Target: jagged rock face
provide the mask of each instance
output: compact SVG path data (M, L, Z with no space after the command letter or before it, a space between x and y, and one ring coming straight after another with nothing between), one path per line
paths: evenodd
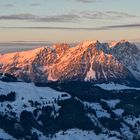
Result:
M135 75L133 77L132 70L133 70L140 75L139 71L140 69L139 65L137 63L140 59L138 55L139 51L135 45L127 42L122 41L111 46L106 43L101 43L98 41L87 42L81 43L75 47L71 47L66 44L57 44L52 47L40 48L34 50L8 54L0 55L0 71L3 72L11 73L22 79L26 80L37 81L41 82L52 81L89 81L96 82L115 81L120 79L122 80L129 79L133 79ZM129 63L130 65L132 67L129 67Z
M2 72L11 73L20 78L27 81L33 80L35 75L39 74L37 72L36 74L36 69L35 69L37 66L39 71L40 66L39 68L38 66L40 65L38 64L39 58L38 61L34 62L37 57L38 59L39 54L45 51L45 49L43 48L39 48L34 50L21 52L7 54L1 55L0 54L1 71Z
M60 56L64 54L64 52L65 54L67 50L68 51L70 47L69 46L69 45L64 43L62 44L57 44L53 46L54 49L58 57L59 56Z
M96 81L107 81L110 79L126 78L129 74L128 70L116 59L111 55L109 54L104 53L102 50L102 44L98 43L100 42L93 43L95 42L84 42L86 43L82 43L74 48L71 48L69 52L64 54L63 57L59 58L54 64L50 66L49 70L49 74L51 74L52 79L61 80L74 80L91 81L89 80Z
M119 61L132 72L135 77L139 80L140 80L140 51L135 44L132 44L127 41L123 41L125 40L122 41L117 43L113 46L112 45L111 52L115 58Z

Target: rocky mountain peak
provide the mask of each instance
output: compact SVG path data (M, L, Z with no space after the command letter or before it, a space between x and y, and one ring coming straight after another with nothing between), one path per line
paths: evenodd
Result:
M140 66L139 68L140 61L139 54L135 45L130 43L127 41L121 41L117 43L113 43L115 47L109 47L109 43L101 43L98 41L87 41L79 44L75 47L71 47L67 44L63 43L64 44L57 44L51 47L42 47L37 49L15 53L0 55L0 71L5 72L12 73L18 77L22 78L26 76L33 81L57 81L55 80L63 81L67 80L92 81L113 81L117 79L122 79L133 78L132 74L136 77L140 77Z
M57 52L61 51L65 51L69 49L70 46L66 43L60 43L62 44L57 44L53 45L53 47Z
M87 47L92 46L94 46L99 44L101 43L97 40L93 40L95 41L86 41L79 44L79 46Z

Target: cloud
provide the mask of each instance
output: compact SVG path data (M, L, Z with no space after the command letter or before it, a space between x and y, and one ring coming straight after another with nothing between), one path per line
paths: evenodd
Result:
M100 30L104 30L115 29L124 29L128 28L126 29L136 28L140 28L140 24L139 23L137 24L125 24L119 25L105 26L97 28Z
M76 20L78 20L80 17L78 15L74 14L65 14L59 15L45 16L43 17L31 14L26 13L24 14L20 14L6 15L0 16L0 20L23 20L35 22L70 22Z
M106 11L102 12L98 11L84 11L79 14L81 14L83 18L88 19L92 19L90 20L97 19L102 19L111 20L115 20L127 18L134 18L138 16L134 15L122 12L112 11Z
M3 6L7 8L12 8L16 6L13 4L8 3L3 5Z
M42 30L46 29L55 30L94 30L97 28L80 28L66 27L0 27L0 29L37 29Z
M35 19L35 21L46 22L72 22L80 20L80 16L75 14L64 14L60 15L55 15L43 17L41 17L37 19Z
M38 16L31 14L14 14L10 15L4 15L0 16L0 20L29 20L38 18Z
M0 16L0 20L32 20L40 17L37 16L32 14L27 14L29 13L25 14L27 13L23 14L18 14L8 15L4 16L6 15Z
M97 0L75 0L78 2L86 3L90 3L97 2Z
M44 16L39 16L27 13L22 14L6 15L2 15L0 16L0 20L24 20L34 22L73 22L85 20L97 20L95 19L102 20L102 19L109 20L115 20L127 18L134 18L138 16L122 12L110 11L106 11L102 12L98 11L83 11L81 12L74 12L63 14L50 15Z
M85 30L89 31L96 30L105 30L120 29L129 29L127 28L131 29L135 29L133 28L140 29L140 24L122 24L124 25L119 25L105 26L96 27L90 28L86 27L80 28L66 27L0 27L0 29L37 29L42 30L46 29L51 30L75 30L73 31L77 30L79 31L80 30Z
M72 0L74 1L82 3L90 3L101 2L103 0ZM69 1L73 1L71 0L66 0Z
M40 6L40 3L31 3L30 6Z

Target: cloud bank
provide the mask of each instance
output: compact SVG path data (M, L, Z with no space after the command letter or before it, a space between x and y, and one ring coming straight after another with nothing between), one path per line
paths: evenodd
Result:
M17 14L7 15L0 15L0 20L23 20L33 22L72 22L84 20L97 20L95 19L101 20L105 19L106 20L115 20L127 18L134 18L138 16L130 14L124 12L108 11L101 12L99 11L83 11L81 12L76 12L64 14L49 15L45 16L40 16L28 13Z
M52 30L86 30L90 31L97 30L105 30L120 29L132 29L137 28L135 29L140 29L140 24L123 24L121 25L104 26L91 28L87 28L86 27L84 28L85 27L81 28L65 27L0 27L0 29L36 29L43 30L47 29Z

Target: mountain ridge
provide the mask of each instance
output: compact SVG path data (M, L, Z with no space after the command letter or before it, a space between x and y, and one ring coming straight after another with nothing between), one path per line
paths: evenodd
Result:
M52 47L43 46L33 50L4 54L0 54L0 72L3 72L12 74L19 78L20 78L26 81L34 81L32 82L39 81L43 82L52 81L81 81L102 82L100 83L107 82L122 81L122 83L128 83L134 79L140 81L140 66L139 68L140 60L140 52L135 44L129 42L125 40L119 42L107 43L101 43L97 40L91 41L82 42L73 47L65 43L53 45Z

